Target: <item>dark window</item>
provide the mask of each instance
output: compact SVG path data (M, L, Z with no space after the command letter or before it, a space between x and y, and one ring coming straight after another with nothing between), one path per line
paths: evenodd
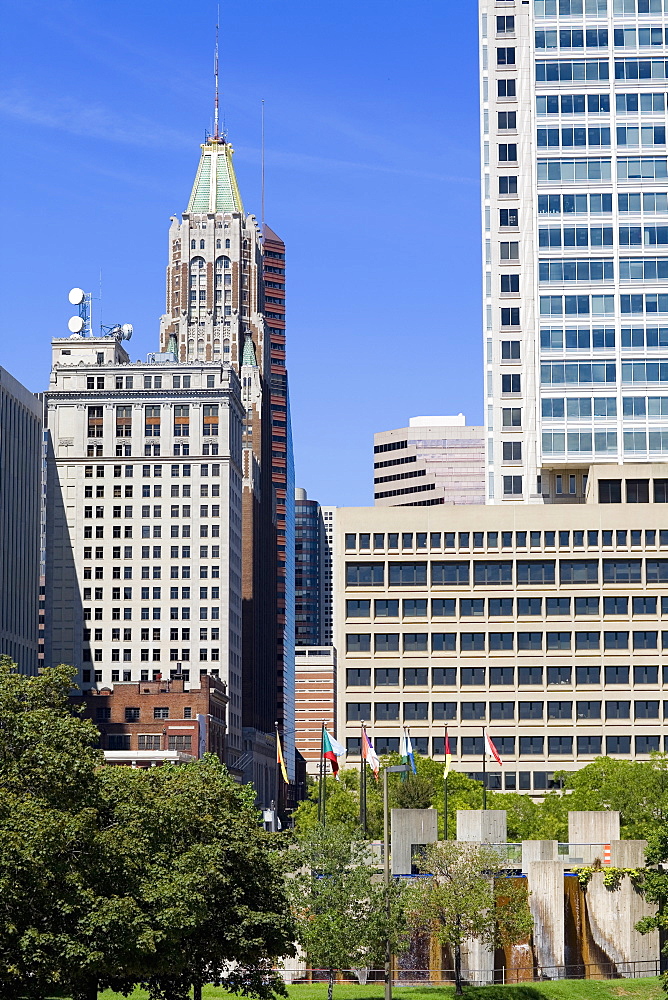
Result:
M605 666L605 684L622 684L627 685L629 682L629 666L611 666Z
M599 597L575 597L575 612L576 616L598 616L599 612Z
M371 638L370 634L357 634L349 633L346 637L346 652L370 652L370 646Z
M432 756L444 756L445 750L445 740L444 736L432 737ZM457 737L449 736L449 744L451 755L457 755Z
M571 736L548 736L548 754L551 756L571 756L573 751L573 741Z
M399 633L377 633L374 638L374 644L375 652L399 652Z
M633 631L633 649L656 649L657 645L658 633L655 631Z
M379 754L397 753L400 745L399 737L383 736L376 737L375 748Z
M482 686L485 682L485 667L462 667L460 670L460 682L462 686Z
M554 584L555 580L555 565L554 560L518 560L517 567L517 584L536 585Z
M628 642L629 634L625 631L606 631L604 634L604 649L628 649Z
M561 665L559 666L548 666L547 684L552 686L559 685L571 685L572 668L569 666Z
M628 479L626 482L627 503L649 503L649 480L643 479Z
M460 600L460 616L465 617L471 617L476 616L483 617L485 609L485 602L483 598L466 598Z
M518 668L518 681L519 685L542 685L543 681L543 670L542 666L533 665L529 666L524 666L520 665Z
M489 617L513 617L513 598L495 598L489 598L488 607L489 605Z
M460 645L461 651L484 651L485 647L485 633L471 633L465 632L460 634Z
M599 736L577 736L577 755L600 755L602 746L602 738Z
M572 701L548 701L548 720L572 720Z
M541 650L543 634L542 632L518 632L518 650Z
M130 734L109 734L107 738L107 748L110 750L130 750Z
M576 685L595 684L600 684L600 667L596 665L584 665L582 666L576 666Z
M432 651L436 652L451 651L455 651L456 647L456 633L432 633Z
M594 719L601 719L601 701L577 701L576 706L576 718L581 720Z
M370 600L346 600L346 617L370 617Z
M455 599L449 598L432 598L432 617L453 617L456 612L456 604Z
M455 702L432 702L432 716L434 721L452 721L456 719L456 710L457 706Z
M351 586L384 586L384 564L380 563L346 563L346 585Z
M391 586L422 585L426 585L427 581L427 563L390 563L389 570L389 583Z
M371 703L367 701L349 701L346 706L346 719L350 722L369 722L371 718Z
M571 632L547 632L546 635L547 650L570 650L571 646Z
M656 615L657 611L657 601L656 597L648 596L642 596L638 597L633 597L632 604L633 615Z
M469 756L481 756L483 749L483 740L482 736L463 736L461 739L461 749L462 755Z
M619 559L603 559L603 583L641 583L641 569L642 563L640 559L623 560Z
M461 717L462 721L484 721L485 717L485 702L461 702Z
M427 617L427 598L414 599L407 599L403 601L403 617Z
M497 53L497 66L515 66L515 47L497 47L496 51Z
M379 599L374 601L374 613L375 617L399 617L399 603L398 599Z
M653 483L654 485L654 503L668 503L668 479L654 479Z
M456 667L432 667L432 682L433 686L456 686Z
M518 705L519 720L543 720L543 701L520 701Z
M515 716L515 703L511 701L503 701L499 702L489 702L489 716L491 721L513 721Z
M399 668L376 668L374 672L375 686L397 686L399 683Z
M646 583L664 583L668 582L668 560L662 559L658 560L647 560L646 565Z
M541 736L521 736L519 739L519 748L520 756L534 756L543 755L544 751L544 738Z
M648 754L660 750L660 737L657 735L653 736L645 735L639 735L635 737L635 744L636 754Z
M428 702L404 702L404 721L427 721L429 704Z
M125 722L135 722L139 721L140 717L140 707L125 707Z
M622 503L621 480L599 480L599 503L603 504Z
M404 668L404 685L409 686L426 686L428 683L428 667L411 667L409 668Z
M428 637L427 633L405 633L403 639L403 646L404 652L416 652L427 651L428 647Z
M538 616L542 615L542 598L536 597L518 597L517 602L517 610L518 616Z
M546 613L548 617L570 616L571 602L570 598L566 597L546 597Z
M560 560L560 583L567 584L598 583L598 560Z
M514 686L515 677L514 672L514 667L510 666L490 666L490 686Z
M647 665L637 664L633 666L634 684L645 684L658 685L658 671L659 669L657 665Z
M625 616L628 612L628 598L625 596L613 596L609 597L604 597L604 615L621 615Z
M659 719L659 701L649 700L634 701L635 720L644 719Z
M512 651L514 646L514 633L510 632L491 632L489 635L489 651Z
M439 585L449 584L462 585L468 585L469 581L469 562L433 562L431 566L432 580L432 584Z
M377 702L375 706L375 721L399 721L399 702L388 702L390 703Z
M493 741L497 750L502 757L511 756L515 756L515 738L511 736L500 736L496 735ZM491 778L498 778L497 788L501 788L500 779L500 775L488 774L488 788L496 787L491 782Z
M626 720L630 718L630 701L607 701L605 706L606 710L606 719L610 720L621 719Z
M489 585L512 584L512 561L474 561L474 583L477 585Z
M370 668L347 668L346 672L347 684L349 686L369 686L371 682L371 673Z
M600 632L575 632L575 646L576 650L598 650L600 645Z
M606 736L606 753L609 754L613 753L618 754L630 754L631 750L631 740L630 736Z

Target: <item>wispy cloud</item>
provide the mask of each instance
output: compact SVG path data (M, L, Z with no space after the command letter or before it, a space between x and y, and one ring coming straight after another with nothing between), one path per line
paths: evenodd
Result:
M17 90L0 92L0 115L14 118L27 124L79 136L99 139L111 142L146 147L154 146L157 142L163 147L192 147L192 136L162 127L154 120L132 114L119 115L100 105L71 98L50 98L42 100Z

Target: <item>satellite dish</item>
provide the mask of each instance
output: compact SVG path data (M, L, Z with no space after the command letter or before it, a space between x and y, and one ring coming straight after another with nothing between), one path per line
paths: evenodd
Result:
M79 305L84 301L85 295L84 291L80 288L76 287L70 290L68 297L70 303L74 305Z
M68 328L71 333L81 333L84 327L84 321L82 317L78 316L74 316L69 319L68 324Z
M131 339L133 332L133 328L132 324L127 323L122 325L121 329L123 338L128 341Z

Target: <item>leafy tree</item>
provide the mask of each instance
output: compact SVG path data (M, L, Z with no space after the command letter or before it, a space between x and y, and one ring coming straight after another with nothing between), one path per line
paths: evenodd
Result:
M302 842L301 858L303 867L287 880L297 927L297 937L311 965L328 971L328 1000L332 1000L334 978L337 971L370 966L382 963L388 933L393 948L398 941L401 929L398 885L392 881L389 890L389 923L386 912L386 891L382 876L367 841L357 838L351 839L346 825L314 828Z
M643 933L648 933L656 928L659 932L660 938L664 942L662 948L664 954L668 954L668 867L668 831L665 827L654 832L650 840L646 856L646 864L652 866L644 869L640 878L634 881L635 886L643 895L648 902L658 905L655 916L644 918L636 924L636 929ZM668 976L665 972L662 977L662 986L664 991L668 992Z
M431 877L415 880L406 891L404 899L408 924L414 932L434 934L441 945L451 945L454 952L456 995L462 995L461 947L470 937L489 943L507 944L521 941L531 933L532 920L528 906L526 886L511 879L502 878L504 863L493 849L489 847L451 841L442 841L427 846L419 861L420 870Z

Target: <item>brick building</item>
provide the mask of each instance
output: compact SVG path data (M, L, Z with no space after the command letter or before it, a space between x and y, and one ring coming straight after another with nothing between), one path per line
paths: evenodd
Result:
M200 677L200 688L192 688L181 678L164 679L159 674L156 679L137 683L116 683L114 687L88 691L74 702L85 706L84 716L93 720L100 730L100 741L107 763L125 763L137 766L149 766L167 761L181 762L200 757L206 752L212 752L224 761L228 696L225 683L215 676L207 675Z
M318 774L323 721L331 734L336 735L337 729L336 709L337 683L336 650L331 646L315 647L311 646L296 648L295 718L297 750L305 762L307 774Z

